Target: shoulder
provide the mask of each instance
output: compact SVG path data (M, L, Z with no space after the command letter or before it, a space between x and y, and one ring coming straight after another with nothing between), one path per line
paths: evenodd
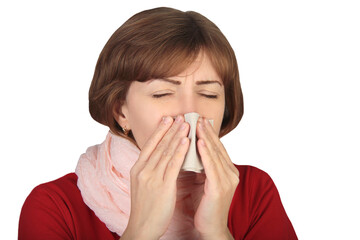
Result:
M77 186L77 177L75 173L70 173L55 180L45 183L41 184L34 188L27 198L25 202L23 207L27 207L27 205L31 205L34 208L36 204L40 204L44 206L48 206L55 205L59 207L62 205L68 205L68 202L73 202L81 199L78 198L82 196Z
M74 237L74 221L73 212L76 207L82 207L83 203L80 192L77 187L77 177L74 173L70 173L56 180L39 185L35 187L26 199L23 205L19 221L19 239L31 239L29 236L40 239L44 239L47 237L57 239L69 239ZM56 235L59 238L55 238Z
M30 197L36 196L39 195L47 195L51 194L51 196L55 196L52 194L56 193L61 195L67 192L78 191L79 191L77 187L77 177L75 173L69 173L55 180L45 183L39 185L33 189L29 196Z
M263 205L266 200L277 198L280 200L277 188L268 173L258 168L252 166L242 165L235 165L238 170L239 170L240 178L239 184L233 197L237 199L242 199L243 202L247 202L249 208L253 208L257 205Z
M234 164L234 166L238 169L240 173L246 174L250 174L266 176L267 175L268 177L268 174L264 171L256 167L249 165L238 165Z
M40 239L56 235L60 238L67 239L72 235L71 223L69 225L69 218L71 221L71 217L69 213L66 209L69 204L67 202L68 196L72 193L76 195L76 181L77 177L73 172L58 179L35 187L26 199L23 205L19 221L19 239L29 239L38 237Z
M118 239L118 236L107 229L104 223L100 221L94 213L83 201L80 190L77 186L77 175L73 172L53 181L41 184L34 188L25 201L22 208L19 221L19 239L98 239Z
M256 167L247 165L238 165L234 164L237 169L238 169L240 176L239 175L240 181L240 185L245 184L261 184L259 183L265 184L263 183L273 184L273 182L269 174L262 170Z
M229 228L236 237L236 239L246 236L252 239L297 239L293 228L289 219L288 218L281 202L280 196L274 183L270 176L264 171L258 168L251 166L247 166L235 165L240 174L240 181L234 195L229 214ZM272 237L268 238L270 234Z
M248 218L251 213L250 211L260 202L263 202L265 196L266 198L273 195L277 193L275 185L269 175L264 171L258 168L252 166L244 165L235 165L239 172L239 183L234 194L231 209L237 212L247 213L246 214Z

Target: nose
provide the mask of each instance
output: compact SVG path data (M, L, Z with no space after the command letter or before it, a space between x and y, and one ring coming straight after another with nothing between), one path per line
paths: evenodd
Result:
M194 112L198 112L199 108L199 104L196 99L194 94L188 94L179 99L178 104L177 111L177 115L183 115L187 113Z

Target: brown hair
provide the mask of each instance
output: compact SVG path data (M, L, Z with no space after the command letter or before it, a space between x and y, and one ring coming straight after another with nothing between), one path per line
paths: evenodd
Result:
M89 108L92 118L102 124L108 126L113 133L126 138L137 144L130 130L129 135L125 135L113 115L115 108L119 109L124 102L130 85L134 81L144 82L151 79L175 76L188 67L196 58L200 51L204 51L209 57L216 71L223 82L225 90L225 109L219 137L226 135L238 125L243 115L243 97L240 84L238 68L234 51L225 37L216 25L200 14L192 11L184 12L170 8L161 7L140 12L133 16L114 32L104 47L97 62L94 75L89 92Z

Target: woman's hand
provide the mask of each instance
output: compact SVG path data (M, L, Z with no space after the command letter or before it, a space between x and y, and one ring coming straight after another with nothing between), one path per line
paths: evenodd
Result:
M233 239L227 226L228 214L234 193L239 182L239 173L237 169L233 164L219 138L217 134L208 121L201 118L199 118L197 129L198 142L197 143L198 148L205 171L206 177L204 188L204 194L197 209L194 219L195 228L200 232L202 239Z
M176 181L187 151L189 147L189 140L187 137L189 129L189 124L184 121L184 116L178 116L174 122L171 116L164 118L157 129L146 143L141 151L139 158L130 171L131 183L131 211L128 225L121 239L159 239L165 232L169 224L174 212L176 200Z

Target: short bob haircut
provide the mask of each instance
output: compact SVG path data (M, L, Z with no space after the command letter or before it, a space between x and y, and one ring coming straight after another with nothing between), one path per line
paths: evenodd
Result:
M125 101L128 90L133 81L143 82L153 79L170 77L178 75L193 62L201 51L207 54L215 70L223 82L225 90L225 109L219 137L226 135L238 125L243 115L243 97L240 84L238 67L234 51L225 37L216 25L199 13L191 11L184 12L170 8L162 7L143 11L134 15L115 31L104 47L97 62L92 82L89 91L89 111L94 120L109 127L112 132L128 139L137 145L131 130L128 135L124 133L115 119L114 115Z

